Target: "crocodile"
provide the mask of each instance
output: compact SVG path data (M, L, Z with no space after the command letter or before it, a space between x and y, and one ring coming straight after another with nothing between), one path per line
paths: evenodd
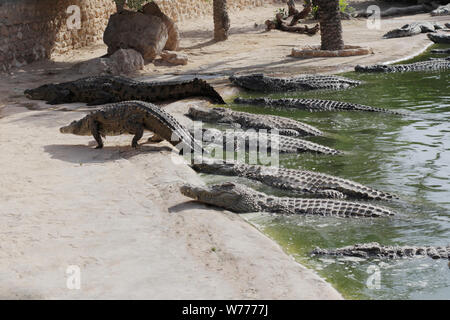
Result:
M281 189L309 195L313 195L330 198L342 199L349 198L364 199L387 200L397 198L394 195L384 192L376 190L353 181L330 175L311 171L281 168L267 166L246 164L233 161L227 161L214 159L203 157L202 161L196 161L191 166L195 171L205 173L230 176L236 176L243 177L258 181L270 186Z
M396 112L381 108L377 108L359 104L329 100L311 99L305 99L283 98L279 99L261 98L242 98L238 97L233 102L237 104L252 105L260 105L278 108L290 108L304 110L312 112L319 111L357 111L380 112L398 114Z
M362 83L361 81L351 79L339 76L329 75L304 75L288 78L269 77L262 74L252 74L248 75L234 75L229 78L232 83L236 85L252 91L267 92L304 91L322 89L335 89L333 90L345 89L356 86Z
M137 148L138 142L142 137L145 129L153 132L159 137L166 140L183 152L187 149L191 152L196 151L203 152L202 146L194 140L192 136L175 118L159 107L150 103L139 101L125 101L107 105L103 108L92 112L81 119L61 128L60 132L66 134L71 134L87 136L92 135L98 144L96 148L99 149L103 147L102 137L109 135L133 134L132 147Z
M429 34L427 35L430 40L436 43L443 44L450 44L450 35L448 34Z
M445 48L447 49L433 49L432 48L431 53L438 54L450 54L450 48Z
M272 130L276 129L280 135L293 136L318 136L323 135L323 132L316 128L307 124L288 118L270 115L262 115L243 112L234 111L230 109L218 107L210 108L206 108L195 106L190 108L187 115L192 119L215 123L227 124L244 129L263 129Z
M197 78L192 80L180 81L156 82L148 82L136 81L125 77L117 76L94 76L80 79L73 81L56 84L46 84L34 89L25 90L24 93L28 98L35 100L44 100L51 104L56 104L78 102L83 102L89 105L95 105L133 100L138 100L148 102L154 102L173 99L181 99L194 96L204 96L210 98L212 102L219 104L226 104L221 96L216 92L214 88L205 81Z
M362 203L348 201L324 199L308 199L270 196L252 189L243 185L231 182L226 182L208 187L185 184L180 187L180 191L183 195L201 202L223 208L237 213L264 212L288 214L314 215L348 217L384 217L396 214L389 209L378 206Z
M355 71L360 72L383 72L390 73L397 72L420 71L435 71L449 69L450 67L450 58L443 58L441 59L435 59L407 64L386 65L376 64L378 65L364 66L358 65L355 67Z
M390 31L383 35L383 38L394 38L411 36L416 35L422 33L434 32L444 28L436 22L412 22L414 23L407 24L399 28Z
M430 12L431 16L437 16L450 15L450 2L449 4L440 6L432 11Z
M450 259L450 245L446 247L418 246L383 246L376 242L366 243L353 245L331 250L316 248L312 251L312 255L324 255L345 256L349 256L365 258L386 258L393 259L407 257L413 257L428 256L434 259L442 258L446 259Z
M342 152L322 145L298 138L274 134L258 131L228 131L224 132L216 129L209 128L207 129L202 129L202 132L196 134L194 131L190 131L195 138L200 137L204 143L210 143L222 145L224 149L237 150L241 149L248 150L255 147L255 151L265 147L268 152L272 152L274 148L277 152L284 153L290 153L311 152L321 154L326 154L335 155L342 154Z

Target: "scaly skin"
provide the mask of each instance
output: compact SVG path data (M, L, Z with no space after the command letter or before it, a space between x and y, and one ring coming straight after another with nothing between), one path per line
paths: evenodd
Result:
M427 35L430 40L436 43L443 44L450 44L450 35L448 34L429 34Z
M368 204L338 200L318 199L308 199L281 197L270 196L252 189L243 185L229 182L220 184L207 187L196 186L189 184L182 185L180 190L182 194L188 197L207 204L217 206L238 213L261 212L266 212L288 214L315 215L347 217L381 217L394 215L394 213L388 209Z
M386 109L372 107L359 104L344 102L327 100L311 99L305 99L283 98L279 99L261 98L251 98L247 99L243 98L237 98L233 101L237 104L254 105L259 105L284 109L285 108L290 108L304 110L313 112L320 111L360 111L375 112L392 113L396 114L397 113Z
M289 78L281 78L264 76L263 74L249 74L251 75L231 76L229 79L233 84L249 90L263 92L276 92L297 91L301 91L323 89L335 89L333 90L345 89L359 85L361 81L354 80L338 76L320 75L305 75Z
M271 130L276 129L280 135L293 136L319 136L324 134L321 131L312 126L306 124L289 118L269 115L261 115L243 112L239 112L224 108L213 108L191 107L188 112L188 116L192 119L206 122L227 124L244 129L264 129Z
M376 242L371 243L358 244L330 250L317 248L312 251L312 254L317 255L353 256L354 257L369 258L373 257L378 258L384 258L393 259L407 257L413 257L428 256L434 259L438 259L441 258L446 259L450 258L450 246L445 247L405 246L383 246Z
M331 198L343 199L348 198L365 199L388 200L396 197L391 194L376 190L353 181L325 174L310 171L270 167L269 166L251 165L231 161L227 161L204 158L200 161L196 161L191 165L194 170L198 172L231 176L237 176L259 181L270 186L299 193Z
M123 101L136 100L151 102L174 99L181 99L194 96L204 96L210 98L214 103L221 104L226 104L219 94L205 81L196 78L188 81L148 82L136 81L128 78L117 76L94 76L58 84L46 84L35 89L25 90L25 94L28 98L36 100L44 100L51 104L56 104L78 102L84 102L90 105L96 105Z
M412 22L414 23L404 25L400 28L395 29L388 32L382 38L394 38L411 36L416 35L421 33L436 32L434 31L444 28L436 22Z
M101 109L93 112L78 121L74 121L69 125L61 128L59 132L63 133L88 136L92 135L98 143L97 148L103 148L102 136L113 135L120 135L126 133L135 135L132 141L132 147L136 148L145 130L153 131L159 137L166 140L178 148L183 147L182 151L187 148L191 151L202 151L202 147L198 144L187 130L172 116L157 106L140 101L126 101L108 105Z
M433 49L432 48L431 53L440 54L450 54L450 48L445 48L447 49Z
M224 149L229 148L232 150L238 150L242 149L247 150L254 148L258 150L265 147L268 152L272 152L275 150L281 153L292 153L311 152L321 154L328 154L333 155L342 154L342 152L322 145L298 138L296 138L280 135L254 131L235 131L225 132L216 129L208 128L197 134L194 133L194 131L190 131L195 138L199 137L205 143L211 143L221 145Z
M355 71L360 72L384 72L388 73L399 72L422 71L432 71L445 70L450 68L450 58L444 58L442 59L435 59L419 62L409 64L387 65L382 65L362 66L358 65L355 67Z

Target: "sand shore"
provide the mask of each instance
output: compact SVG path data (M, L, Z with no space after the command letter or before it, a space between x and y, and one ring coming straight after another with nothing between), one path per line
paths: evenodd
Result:
M108 137L103 150L93 150L93 138L60 134L57 128L83 116L88 109L80 104L49 106L42 102L24 99L23 90L43 83L64 81L81 77L71 71L72 64L105 54L105 46L96 45L50 61L38 62L0 77L0 206L0 298L79 299L113 298L134 299L342 299L341 295L312 271L303 267L282 251L280 247L236 214L192 202L178 193L178 187L186 181L201 184L201 179L187 165L171 162L173 155L168 143L144 145L137 151L129 148L130 136ZM183 33L182 47L192 61L185 67L172 67L156 61L135 77L173 74L214 73L225 74L247 70L279 73L328 72L350 68L355 65L395 60L423 50L430 42L424 35L401 39L381 40L380 36L389 29L414 21L423 20L445 21L445 17L430 17L424 14L387 20L380 30L367 30L364 20L344 21L346 43L372 46L376 54L368 56L325 59L321 58L302 60L287 57L292 47L319 43L319 36L309 37L275 31L264 33L260 24L274 13L274 6L232 14L233 30L229 41L215 44L209 42L212 27L211 18L184 22L179 26ZM191 104L206 102L190 98L163 106L182 121L187 121L183 114ZM77 265L81 272L81 290L67 289L67 267ZM220 88L224 94L230 91L226 88Z

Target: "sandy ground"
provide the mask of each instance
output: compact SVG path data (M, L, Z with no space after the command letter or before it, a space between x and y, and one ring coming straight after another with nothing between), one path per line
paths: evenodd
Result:
M0 298L52 298L199 299L256 298L263 299L340 299L341 295L313 272L298 264L274 243L238 215L192 202L179 193L178 188L183 182L204 183L186 164L177 164L171 159L178 159L166 142L151 145L145 144L138 151L130 149L131 136L107 137L104 150L93 150L93 138L60 134L57 128L83 116L87 109L79 104L52 107L40 102L25 100L23 90L43 83L73 79L81 76L69 71L74 63L102 55L106 48L99 44L50 61L35 63L1 77L0 88L0 245ZM179 26L183 33L182 50L190 55L191 62L185 67L169 67L157 61L135 76L148 77L153 75L203 73L232 73L246 69L273 72L329 71L349 67L357 63L371 63L397 59L421 50L430 43L424 35L404 39L380 40L380 36L388 29L416 20L432 20L426 15L409 16L386 21L382 30L372 31L365 28L365 20L344 22L345 39L350 44L371 45L376 54L363 57L297 60L287 56L293 46L319 43L319 36L309 37L274 31L265 34L255 23L260 24L274 12L274 6L232 14L233 29L230 40L222 43L210 43L211 19L185 22ZM192 99L169 104L164 107L186 124L187 119L183 115L189 105L206 102ZM81 290L67 289L67 267L77 265L81 272Z
M297 298L304 299L341 298L336 291L312 272L297 264L274 243L237 215L206 207L181 196L178 189L183 182L202 183L199 177L184 164L177 165L171 157L180 160L179 156L172 154L168 144L144 145L137 151L129 147L130 136L108 137L106 147L102 150L92 149L92 138L58 134L58 127L82 116L82 111L58 112L47 109L31 111L23 107L7 107L0 122L0 143L2 150L0 157L0 256L0 298L75 298L176 299ZM81 268L81 290L69 290L66 286L66 270L71 264ZM166 106L172 112L186 105L182 101Z

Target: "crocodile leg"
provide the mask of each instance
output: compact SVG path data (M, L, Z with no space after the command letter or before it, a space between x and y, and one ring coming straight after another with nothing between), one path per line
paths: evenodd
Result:
M137 148L138 146L138 141L142 138L144 131L144 127L143 125L136 127L135 135L132 141L132 146L133 148Z
M94 138L98 144L96 148L96 149L100 149L103 148L103 143L100 132L99 127L99 123L95 121L94 120L91 126L91 132Z
M142 137L145 129L144 122L144 121L141 115L132 115L134 116L130 116L126 124L126 128L125 128L128 133L133 134L135 135L132 141L132 145L133 149L138 147L138 142Z
M92 106L99 105L116 102L113 96L110 94L106 92L100 91L102 92L97 92L96 95L95 99L87 103L87 106Z
M61 90L58 96L51 100L47 102L47 103L51 105L55 105L64 103L71 102L69 98L71 92L69 91L71 90Z

